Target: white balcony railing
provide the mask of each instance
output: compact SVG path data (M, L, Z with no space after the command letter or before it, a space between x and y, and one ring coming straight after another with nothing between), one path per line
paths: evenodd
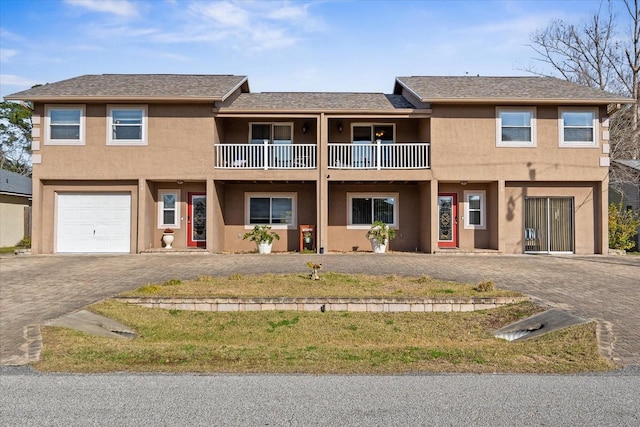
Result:
M426 169L430 168L429 149L430 143L387 143L377 142L372 144L336 143L329 144L329 161L328 168L333 169Z
M260 144L215 144L215 168L236 169L315 169L317 164L316 158L317 148L316 144L272 144L267 142Z

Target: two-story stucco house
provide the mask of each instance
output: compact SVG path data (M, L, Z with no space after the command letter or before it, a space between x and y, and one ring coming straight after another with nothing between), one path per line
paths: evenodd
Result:
M528 77L398 77L392 93L250 93L247 77L228 75L86 75L12 94L5 99L33 101L33 253L102 252L135 253L161 249L163 229L175 229L173 248L203 248L213 252L254 250L254 244L241 238L254 224L271 224L282 238L274 244L275 251L299 250L301 224L315 227L315 250L344 251L369 249L365 234L374 220L382 220L397 230L390 250L420 252L491 250L503 253L607 253L608 116L614 105L633 100L552 78Z

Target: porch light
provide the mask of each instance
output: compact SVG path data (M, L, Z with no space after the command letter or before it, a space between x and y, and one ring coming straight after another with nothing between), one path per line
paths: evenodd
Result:
M177 180L177 184L180 185L184 184L184 181L182 180Z
M302 133L305 134L306 134L306 133L308 129L306 122L304 125L303 123L302 129Z
M343 132L343 126L341 122L339 122L337 126L338 131L341 133Z
M469 183L466 181L462 181L459 183L463 186L465 186Z

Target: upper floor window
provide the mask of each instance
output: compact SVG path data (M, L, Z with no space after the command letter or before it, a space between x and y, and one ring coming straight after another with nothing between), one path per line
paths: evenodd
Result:
M160 190L158 193L159 197L158 208L158 228L167 227L179 227L180 225L179 219L180 215L180 197L179 199L180 191L178 190Z
M282 229L295 227L296 221L296 197L295 193L245 193L245 224L247 227L255 225L270 225L274 228L278 228Z
M483 190L478 190L476 191L464 191L464 210L465 208L464 217L465 218L464 225L464 229L486 229L486 192Z
M559 108L559 145L562 147L598 147L597 134L597 109L593 108Z
M359 124L357 123L352 125L352 142L355 144L363 144L374 143L378 141L382 143L394 143L394 125L392 124L387 125L383 124Z
M398 209L398 193L388 194L375 193L371 194L361 193L347 193L349 214L348 224L352 228L368 228L372 225L374 221L381 221L392 227L397 227Z
M147 145L147 110L146 106L109 106L108 111L108 145Z
M85 105L51 105L46 107L45 127L46 129L45 144L54 145L85 145L85 124Z
M497 119L497 140L496 145L499 147L536 147L535 134L535 108L523 107L499 107L496 109Z
M250 123L250 142L254 144L262 144L266 142L273 144L292 144L293 127L293 123Z

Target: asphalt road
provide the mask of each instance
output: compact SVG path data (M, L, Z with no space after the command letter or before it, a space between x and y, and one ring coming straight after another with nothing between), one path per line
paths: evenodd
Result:
M229 426L350 426L430 425L509 426L535 425L572 426L640 426L640 372L634 368L612 374L563 376L551 375L428 375L380 376L241 375L48 375L31 373L28 368L4 367L0 369L0 425L7 426Z

